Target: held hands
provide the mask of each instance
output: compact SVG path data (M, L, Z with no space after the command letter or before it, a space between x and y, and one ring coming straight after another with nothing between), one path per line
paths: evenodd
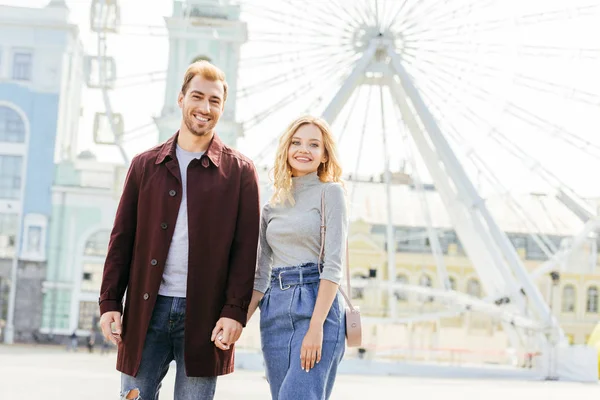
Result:
M106 312L101 316L100 323L102 332L104 337L111 342L116 345L120 344L122 340L121 338L122 328L121 317L121 313L117 311L111 312Z
M242 325L237 321L229 318L221 317L217 322L215 327L212 332L211 339L215 344L216 347L222 350L229 350L231 344L235 343L239 338L242 332Z
M315 325L311 324L303 340L300 352L300 356L301 368L307 372L316 366L314 365L321 360L321 354L323 338L323 328L322 324Z

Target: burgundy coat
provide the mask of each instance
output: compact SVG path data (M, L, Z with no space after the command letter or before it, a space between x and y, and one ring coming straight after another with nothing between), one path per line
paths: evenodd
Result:
M188 269L185 332L185 363L187 376L217 376L233 372L234 364L233 345L229 351L218 350L210 339L212 330L220 317L232 318L245 326L248 306L252 295L259 229L259 197L258 176L251 160L227 146L215 135L206 152L200 160L193 160L188 168L187 192L189 231L189 264ZM118 348L117 370L136 377L139 368L146 335L158 292L181 201L182 188L180 172L175 152L178 133L166 142L138 155L132 160L116 215L105 264L99 301L101 314L110 311L121 311L125 293L127 289L123 318L122 344Z

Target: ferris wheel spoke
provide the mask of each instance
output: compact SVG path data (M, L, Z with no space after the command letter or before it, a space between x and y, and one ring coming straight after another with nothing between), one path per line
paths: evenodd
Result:
M402 32L402 26L408 21L414 18L415 14L420 12L418 8L431 10L437 3L438 7L440 2L444 3L448 0L425 0L427 1L413 1L409 6L402 8L402 13L397 15L392 22L388 29L397 31ZM433 5L429 2L434 1Z
M263 23L271 25L275 24L286 27L295 27L307 29L315 29L319 30L328 27L338 31L347 28L344 25L340 26L334 23L339 21L325 21L321 18L312 14L307 13L300 10L296 7L290 7L290 2L285 2L279 3L287 5L287 9L273 9L262 4L260 5L247 2L242 3L242 11L252 17L264 18ZM282 18L282 16L287 16L291 18Z
M351 54L355 56L354 52L347 51L328 58L323 58L317 61L309 60L299 64L293 64L291 69L282 71L275 77L268 77L261 81L252 84L248 86L243 86L238 89L238 98L244 98L250 96L258 92L263 91L267 88L270 90L279 86L290 82L295 79L299 79L305 76L310 75L310 71L314 70L318 71L325 68L333 63L337 65L342 61L352 60Z
M374 24L374 26L378 28L379 27L379 23L378 8L377 0L374 0L375 4L373 7L373 2L369 0L367 0L364 7L364 11L367 16L372 20L372 24Z
M249 32L250 37L258 36L266 34L279 33L287 33L288 35L292 34L296 36L303 36L310 34L309 36L314 37L328 38L332 37L347 36L353 33L351 30L330 25L318 24L312 24L308 25L297 22L291 22L281 21L275 25L272 23L267 24L267 26L275 26L269 31L265 31L263 26L253 29Z
M479 174L485 178L491 184L490 187L503 190L497 192L503 197L508 200L508 205L524 224L527 228L529 234L536 243L549 259L558 249L552 242L543 232L543 230L529 215L519 203L511 192L511 190L504 185L498 176L489 165L474 149L470 149L466 155ZM457 142L464 142L465 140L462 136L459 129L451 122L445 124L446 130L453 139Z
M522 86L533 90L555 95L561 98L576 101L585 104L595 106L600 106L600 95L578 89L553 82L546 81L530 76L522 74L517 74L515 77L515 83L521 84Z
M568 47L537 45L523 45L518 51L519 56L530 57L542 57L566 59L572 59L576 58L584 60L588 60L598 62L600 59L600 48L588 48Z
M266 145L252 158L256 164L260 164L269 154L273 152L276 145L279 139L280 138L276 136L270 140L270 142ZM260 112L259 118L267 118L269 113L268 109L267 111ZM331 91L331 88L325 87L321 92L319 97L326 93ZM315 101L308 106L308 108L303 112L312 112ZM256 116L246 122L251 128L255 123L254 119ZM303 87L309 90L313 88L310 81L309 83ZM288 104L284 104L282 107L286 106ZM276 106L279 103L275 103ZM300 96L303 94L301 92ZM302 87L299 89L303 89Z
M313 77L307 77L307 81L301 86L281 97L265 110L259 113L250 119L244 122L243 124L246 129L251 129L270 115L280 109L292 103L299 98L305 95L313 89L319 84ZM335 64L329 68L320 72L317 76L335 76L335 75L347 73L348 69L354 62L353 60L345 65L342 63Z
M458 65L462 65L471 66L474 71L474 65L491 73L486 76L501 76L505 74L504 70L500 67L497 67L493 58L486 58L478 57L476 61L467 53L463 52L441 53L428 49L419 49L413 50L413 47L407 47L403 57L404 61L413 65L417 65L422 62L427 63L434 69L438 63L451 67ZM486 60L486 65L481 62Z
M347 4L341 4L339 0L331 0L331 1L319 3L327 7L328 14L332 15L336 15L340 13L345 14L344 20L351 29L356 29L360 27L361 21L354 15L349 12L345 5ZM340 1L346 1L342 0Z
M348 46L336 46L335 53L330 50L329 51L311 52L300 53L289 57L277 57L277 55L270 56L259 62L258 61L245 67L249 70L255 70L274 65L281 67L277 71L282 71L284 67L288 66L293 69L296 69L298 63L304 65L308 68L314 67L314 64L322 62L329 59L335 59L340 56L345 55L348 57L355 55L355 53L349 49L343 50Z
M518 161L523 161L526 167L529 167L531 172L537 173L537 169L544 171L544 175L537 175L553 186L559 188L566 188L572 191L550 172L546 170L536 161L532 162L529 156L520 149L521 155L507 147L501 142L499 142L503 150L507 151L507 154L514 156ZM493 172L489 166L478 154L473 147L466 151L467 158L474 164L478 161L483 168L477 168L479 172L483 172L484 169L487 170L486 178L492 183L492 187L499 187L504 188L506 195L510 196L513 210L518 214L520 213L514 207L523 209L510 194L509 190L504 187L499 179ZM548 256L556 252L556 247L550 239L546 235L540 234L533 234L530 232L542 232L538 225L525 214L521 214L521 219L525 218L529 220L529 232L533 239L543 252ZM464 143L468 142L461 134L459 129L450 121L444 119L443 123L444 129L456 143ZM492 129L492 135L502 135L499 137L505 137L498 130ZM473 120L481 118L471 111L475 117ZM493 139L498 140L497 138L489 136ZM489 176L492 176L491 180Z
M326 15L336 15L340 19L336 18L336 22L343 22L340 26L344 31L353 34L358 27L360 26L360 22L357 17L348 12L347 8L344 6L337 6L332 0L327 2L319 2L312 6L316 7L319 13ZM328 25L333 22L329 21Z
M549 11L528 13L521 16L517 17L516 22L521 25L539 24L545 22L550 22L563 21L566 19L571 19L575 17L587 17L596 16L600 10L600 4L592 4L583 6L564 8Z
M358 153L353 175L355 177L359 177L359 172L360 162L362 158L362 152L364 148L364 140L366 135L367 129L368 118L370 110L370 106L372 98L373 87L371 84L368 88L367 103L365 107L365 116L363 120L362 128L360 132L360 137L358 145ZM353 204L354 202L356 185L353 185L350 197L350 203Z
M418 34L443 32L446 29L454 27L484 25L488 25L488 20L484 18L465 21L460 19L468 17L477 11L482 10L489 6L494 4L494 0L481 0L463 5L458 5L454 8L433 7L434 9L422 14L422 19L413 18L402 21L397 21L402 25L397 25L397 29L403 32L407 36L413 36Z
M271 53L267 53L263 55L256 55L251 57L243 58L240 63L243 68L247 68L259 66L263 66L267 64L286 62L290 62L306 58L319 58L323 56L327 57L333 52L342 51L350 46L346 44L340 45L329 44L331 45L320 45L303 48L288 49Z
M468 115L469 120L473 121L474 126L479 126L479 133L483 129L486 133L481 139L492 140L498 144L503 149L523 163L526 168L537 175L553 187L557 189L567 191L573 197L578 198L576 191L559 178L553 173L543 166L540 162L517 145L514 140L511 140L506 133L490 124L491 123L471 108L467 106L461 98L456 97L450 106L457 110L462 110L464 115Z
M489 99L491 93L485 89L483 82L487 79L496 78L501 71L495 67L486 65L470 64L465 60L465 62L456 57L453 64L445 60L428 60L424 63L406 63L407 70L415 71L411 74L415 77L415 84L420 85L430 82L437 82L440 88L447 88L450 82L456 81L458 79L462 80L462 73L468 66L473 68L468 70L469 78L483 78L477 81L477 84L466 83L459 89L463 93L468 93L482 100ZM423 64L430 64L429 69L421 65ZM462 66L460 67L457 72L457 66Z
M504 187L500 180L487 164L478 156L472 153L470 160L477 170L490 184L490 186L504 189L500 194L503 198L507 200L507 205L519 219L523 224L524 229L549 260L557 251L556 247L545 233L545 229L541 227L521 205L516 198L508 189ZM547 214L546 222L550 222L556 231L558 228L553 217Z
M591 156L600 160L600 145L596 144L569 131L565 127L555 123L548 121L542 117L518 105L513 102L509 102L506 107L506 112L516 118L539 130L539 131L552 138L557 138L583 152Z
M359 97L359 95L355 92L352 97L353 98L351 103L348 109L347 117L344 120L343 126L341 127L340 132L338 139L338 144L342 144L346 132L350 121L350 117L354 114L354 110L358 101Z

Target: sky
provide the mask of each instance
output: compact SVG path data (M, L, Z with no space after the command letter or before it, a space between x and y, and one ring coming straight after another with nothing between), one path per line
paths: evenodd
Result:
M600 65L600 9L593 18L583 17L579 4L592 4L591 0L576 0L567 5L559 0L499 1L479 1L455 0L453 8L435 0L407 1L403 10L392 0L377 2L381 26L392 24L391 17L400 9L395 35L397 51L404 59L406 68L472 180L484 194L507 190L531 192L553 190L552 186L537 176L535 160L556 178L583 196L600 196L600 183L594 176L600 165L599 111L600 81L597 72ZM248 0L249 6L243 16L249 23L249 40L242 49L239 87L249 89L238 97L237 119L246 122L264 113L266 119L248 131L238 144L241 150L252 157L261 153L280 134L291 119L311 106L314 113L322 111L336 92L356 57L355 51L361 31L370 31L370 14L375 12L375 1L351 2L344 9L339 6L340 1L281 2L276 6L265 0ZM167 69L168 40L161 28L172 7L171 1L122 0L121 6L122 33L109 38L109 52L116 58L119 81L123 85L110 94L112 110L124 114L126 132L148 124L159 114L164 102L164 81L146 82L142 85L130 86L136 76ZM346 172L367 176L381 174L387 154L393 172L415 163L423 180L430 180L423 161L412 143L386 89L381 103L377 86L363 86L355 91L333 126L338 138L341 156ZM91 132L94 112L103 111L102 95L96 90L85 90L82 103L84 108L78 141L80 150L92 149L100 160L120 162L119 152L113 147L94 145ZM89 29L90 0L67 0L73 22L80 26L82 40L87 54L97 53L97 38ZM131 134L125 146L129 156L156 144L156 129L146 128ZM47 0L0 0L0 4L36 7L47 5ZM269 165L272 151L260 162ZM535 14L539 10L553 11L547 14ZM491 185L496 177L502 184Z

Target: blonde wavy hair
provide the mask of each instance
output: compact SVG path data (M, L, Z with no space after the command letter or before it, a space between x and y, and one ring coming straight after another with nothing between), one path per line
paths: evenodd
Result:
M292 207L295 203L292 193L292 169L288 161L288 155L293 136L301 126L308 124L314 125L321 131L323 139L324 151L327 161L319 165L317 172L319 178L321 182L340 182L343 186L342 175L342 170L337 153L337 146L329 125L326 121L320 118L307 115L298 118L291 123L279 139L279 143L275 157L275 162L272 170L273 176L274 193L270 200L270 204L275 205L284 205L287 201Z

